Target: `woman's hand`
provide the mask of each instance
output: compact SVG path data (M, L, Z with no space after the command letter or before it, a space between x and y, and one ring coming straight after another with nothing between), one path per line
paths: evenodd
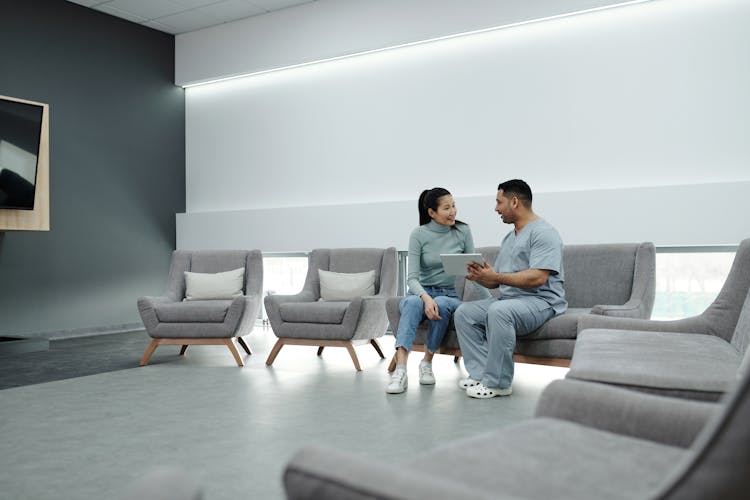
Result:
M440 320L442 319L439 314L438 306L432 297L428 293L423 293L420 297L424 303L424 308L425 314L429 320Z

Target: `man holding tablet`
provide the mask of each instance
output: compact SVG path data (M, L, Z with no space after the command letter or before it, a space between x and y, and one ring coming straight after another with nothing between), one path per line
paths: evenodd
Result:
M468 262L466 278L488 288L500 288L502 295L497 299L493 298L461 304L453 317L468 377L459 382L460 388L465 389L469 397L486 398L511 395L514 370L513 355L516 337L531 333L553 317L566 311L567 307L563 286L563 243L556 229L533 212L531 189L525 181L515 179L501 183L498 187L495 210L505 224L513 224L514 229L504 237L494 267L486 263Z

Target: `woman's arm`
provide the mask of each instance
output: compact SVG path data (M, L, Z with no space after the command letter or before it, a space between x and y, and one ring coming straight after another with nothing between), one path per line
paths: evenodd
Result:
M408 290L412 293L419 296L426 292L419 282L419 280L421 265L422 247L422 243L419 241L418 234L419 227L411 233L409 240L407 278L407 282Z
M436 320L443 319L439 316L437 305L429 294L426 293L419 281L419 277L422 263L422 244L418 237L418 228L411 233L409 244L407 283L410 291L421 298L424 304L425 315L432 320Z

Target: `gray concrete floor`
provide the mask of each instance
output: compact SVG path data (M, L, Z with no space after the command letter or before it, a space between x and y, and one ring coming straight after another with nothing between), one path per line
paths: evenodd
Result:
M88 499L117 498L138 478L157 467L176 466L190 474L203 488L205 499L284 499L281 477L284 465L299 448L312 444L347 450L378 460L401 461L451 440L473 435L531 417L541 390L552 380L563 377L567 369L517 364L513 396L488 400L471 400L455 386L462 373L451 357L437 356L434 363L437 386L419 386L417 372L420 353L413 354L409 361L410 389L403 395L385 395L388 360L381 360L369 345L356 348L364 371L356 372L345 349L328 347L320 358L313 347L284 346L273 367L265 367L265 359L276 338L269 329L258 328L245 338L253 352L242 369L236 366L226 347L194 346L180 359L177 346L162 346L157 351L174 352L174 359L150 366L0 390L0 499ZM386 337L380 342L387 357L393 352L393 337Z

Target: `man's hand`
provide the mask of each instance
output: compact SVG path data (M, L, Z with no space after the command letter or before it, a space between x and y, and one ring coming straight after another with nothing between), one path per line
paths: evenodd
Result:
M424 301L424 312L428 319L433 320L440 320L442 319L439 314L438 306L432 297L428 293L423 293L420 298Z
M543 269L530 269L509 273L498 273L486 262L482 265L478 264L474 262L470 262L467 266L467 279L474 281L487 288L496 288L502 284L518 288L530 289L544 285L552 271Z
M482 264L474 262L470 262L467 265L467 274L466 278L471 281L475 281L486 288L495 289L501 284L498 278L498 274L486 261Z

